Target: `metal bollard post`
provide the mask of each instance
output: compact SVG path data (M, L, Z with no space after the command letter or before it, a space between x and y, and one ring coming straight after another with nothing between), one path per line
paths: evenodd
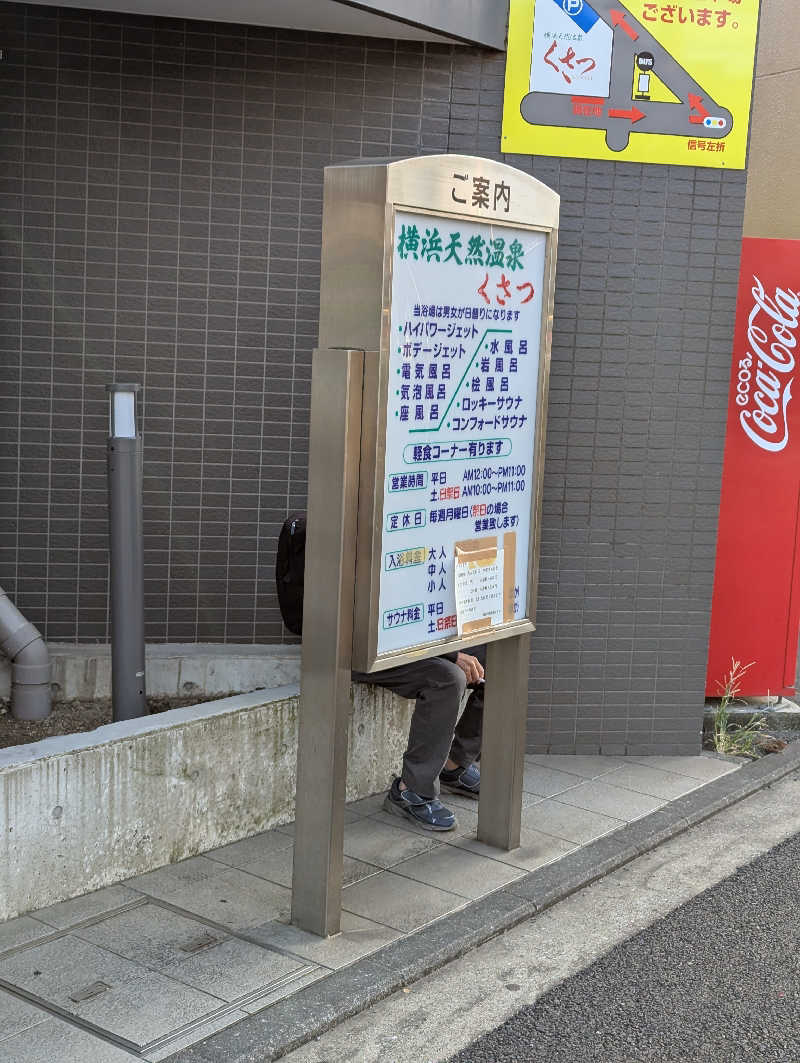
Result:
M136 429L136 396L140 391L140 384L114 384L106 385L109 401L108 475L112 648L112 687L113 717L115 721L140 717L148 714L145 683L144 603L142 504L142 439Z

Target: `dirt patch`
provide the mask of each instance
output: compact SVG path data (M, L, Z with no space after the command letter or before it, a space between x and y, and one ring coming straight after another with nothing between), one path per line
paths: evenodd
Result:
M769 731L765 731L757 738L752 755L742 754L741 760L758 759L766 755L783 751L789 743L800 740L800 731L793 729L770 728ZM704 727L703 738L703 750L713 752L715 748L713 732L710 727Z
M32 743L53 736L90 731L112 722L112 707L110 697L90 700L76 699L54 702L50 716L44 721L24 721L15 719L11 714L8 699L0 699L0 748ZM185 696L153 696L146 698L150 714L159 713L175 708L195 705L228 696L224 694L194 695Z

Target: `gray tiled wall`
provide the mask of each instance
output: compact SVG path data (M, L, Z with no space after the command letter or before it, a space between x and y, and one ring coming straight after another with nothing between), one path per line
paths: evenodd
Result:
M284 638L272 584L275 538L285 513L304 506L310 361L317 328L322 166L335 159L448 151L499 155L504 57L475 50L4 4L0 82L2 137L0 385L0 582L50 640L104 641L108 634L105 496L105 383L114 377L144 380L147 640L277 642ZM549 417L539 618L531 669L530 748L560 751L696 749L702 700L727 382L744 193L743 173L506 156L562 193L562 216Z

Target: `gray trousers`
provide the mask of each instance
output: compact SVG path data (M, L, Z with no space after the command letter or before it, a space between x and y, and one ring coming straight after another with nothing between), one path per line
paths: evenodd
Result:
M460 718L459 709L466 687L466 675L456 664L444 658L437 657L371 674L353 672L353 681L371 683L387 688L403 697L416 700L409 731L408 745L404 755L401 777L410 790L426 798L433 798L439 791L438 777L448 757L464 768L480 757L484 700L483 683L474 689ZM476 657L485 665L485 647L481 646L464 651Z

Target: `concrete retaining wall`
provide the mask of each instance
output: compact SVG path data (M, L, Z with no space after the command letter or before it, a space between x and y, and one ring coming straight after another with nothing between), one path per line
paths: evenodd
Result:
M281 686L300 682L300 646L232 644L153 644L146 647L146 680L148 695L228 694ZM109 697L111 692L111 666L110 647L106 644L84 644L48 643L54 699ZM11 663L0 654L0 697L9 697L11 682Z
M111 724L88 733L53 738L31 745L0 749L0 921L73 897L274 827L293 819L296 766L298 687L293 685L242 695L132 721ZM349 730L348 801L366 796L387 786L405 747L412 704L374 686L356 686Z

